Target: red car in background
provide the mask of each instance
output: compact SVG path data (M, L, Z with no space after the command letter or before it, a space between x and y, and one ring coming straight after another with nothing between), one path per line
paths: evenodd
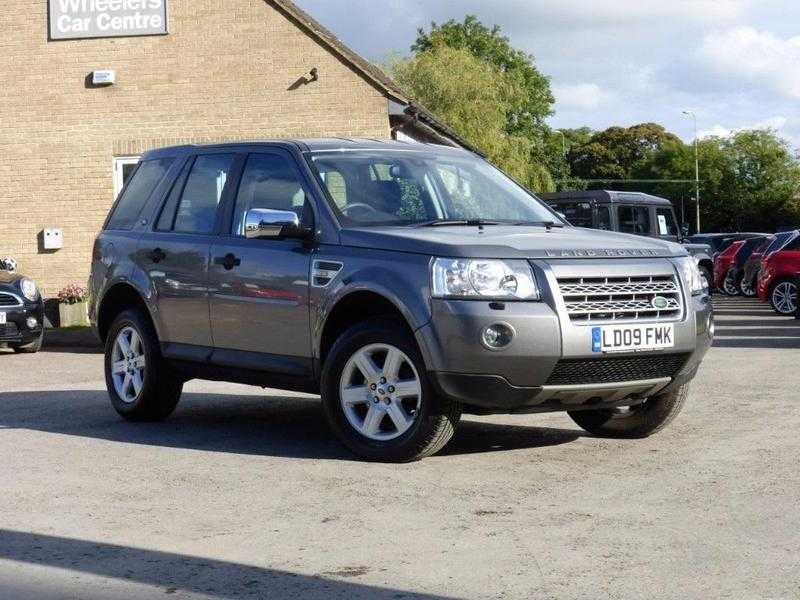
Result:
M764 301L768 301L776 312L783 315L793 314L797 307L797 291L796 278L800 276L800 235L797 235L779 250L772 253L763 259L763 267L759 275L757 289L759 298Z
M724 291L724 285L727 274L731 267L734 263L736 255L745 243L745 240L740 240L732 243L715 258L714 263L714 285L716 289Z

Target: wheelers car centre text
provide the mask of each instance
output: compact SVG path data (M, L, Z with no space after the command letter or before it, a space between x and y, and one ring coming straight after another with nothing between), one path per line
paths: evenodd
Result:
M161 14L145 13L139 12L143 10L160 11L164 5L164 0L58 0L61 15L56 18L55 27L58 32L66 34L76 34L93 32L122 32L142 30L157 30L165 27L164 19ZM120 12L136 11L131 14L117 15L113 13ZM76 16L86 14L90 12L91 16Z
M454 135L419 108L412 107L408 96L369 62L348 48L290 0L6 0L2 5L3 34L0 38L0 72L5 85L0 109L0 217L0 257L13 256L22 272L37 281L47 299L69 284L87 284L93 245L112 203L144 152L163 146L274 138L323 137L411 138L446 143Z

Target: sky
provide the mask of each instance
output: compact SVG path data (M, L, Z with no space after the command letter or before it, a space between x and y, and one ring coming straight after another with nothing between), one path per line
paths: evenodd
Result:
M727 135L736 129L771 128L800 148L800 3L796 0L365 0L296 0L298 4L363 56L379 64L392 51L408 54L418 28L475 13L486 25L499 25L514 46L533 55L537 66L550 79L556 102L550 123L553 128L626 126L650 121L659 123L689 142L694 136L693 119L681 113L687 109L695 112L700 135Z

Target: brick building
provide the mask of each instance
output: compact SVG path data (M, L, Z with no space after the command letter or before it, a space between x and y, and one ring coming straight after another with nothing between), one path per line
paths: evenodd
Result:
M412 101L385 75L345 46L319 24L288 0L26 0L5 3L3 10L4 35L0 39L0 157L0 256L16 257L21 271L36 279L49 297L68 283L84 283L88 275L92 243L124 179L143 151L165 145L277 137L343 136L402 137L460 145L459 138ZM64 247L54 250L45 248L44 229L61 229Z

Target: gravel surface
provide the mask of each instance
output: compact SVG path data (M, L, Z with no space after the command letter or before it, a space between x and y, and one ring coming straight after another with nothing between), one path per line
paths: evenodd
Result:
M317 398L227 384L191 382L174 417L159 425L121 422L109 405L102 380L102 356L91 352L46 351L35 355L0 355L0 598L45 600L59 598L450 598L671 598L800 599L800 368L800 321L775 317L764 304L743 300L719 301L718 343L705 360L683 412L667 430L644 441L610 441L587 436L564 415L466 417L454 441L439 455L411 465L367 464L353 460L327 432Z

